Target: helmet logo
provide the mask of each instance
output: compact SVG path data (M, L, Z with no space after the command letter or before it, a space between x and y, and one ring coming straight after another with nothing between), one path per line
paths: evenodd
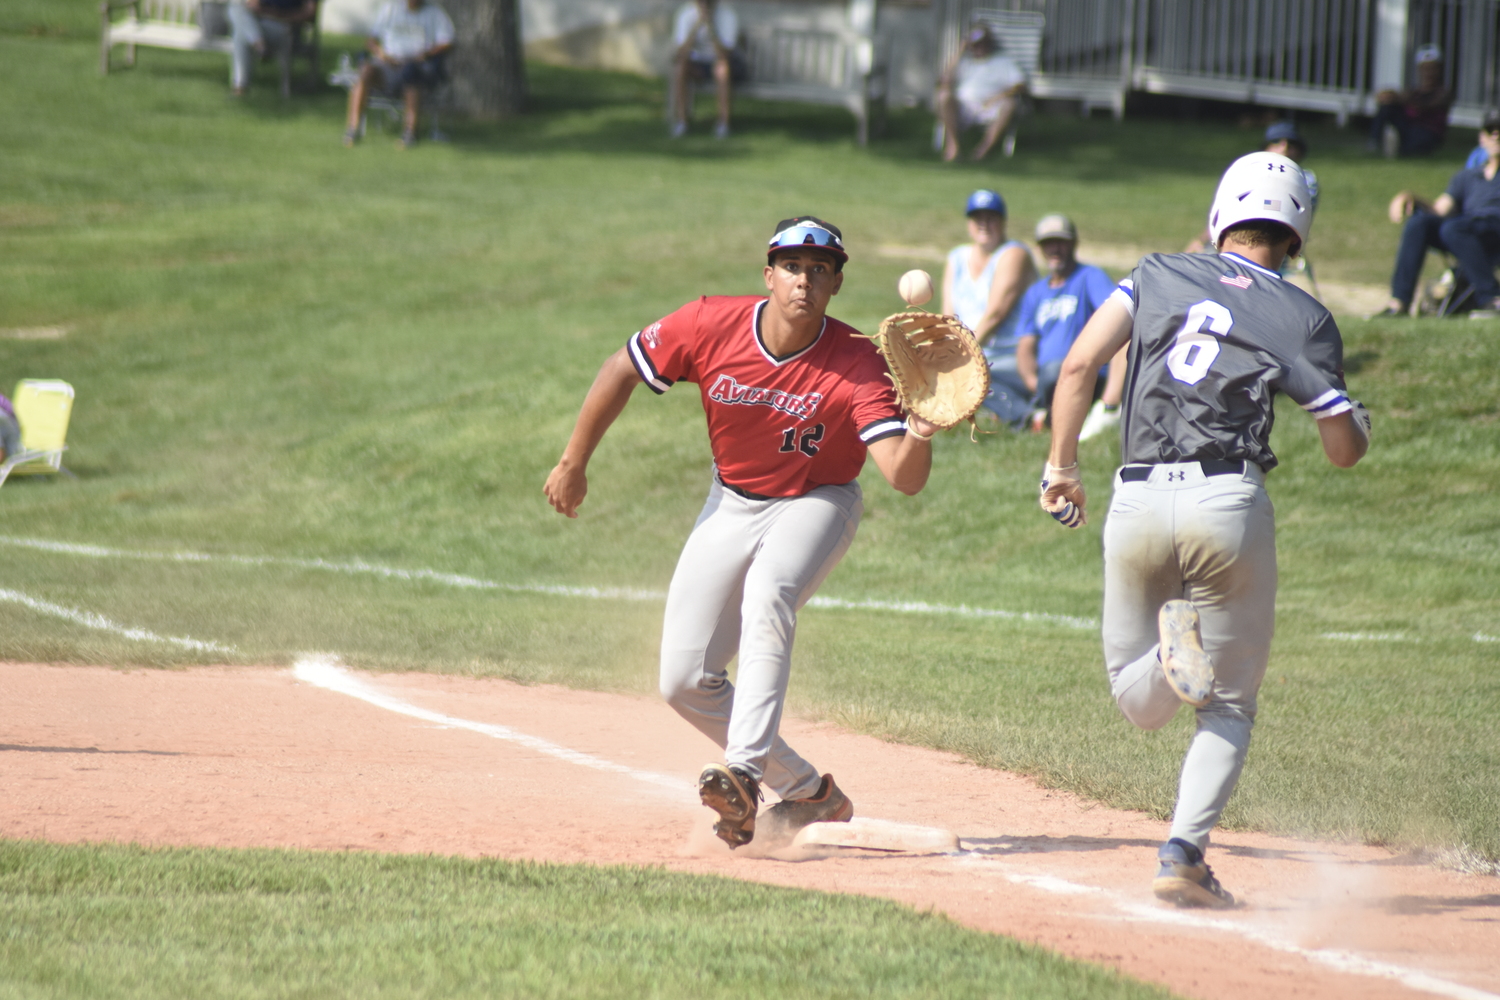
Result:
M1263 206L1275 211L1280 211L1282 207L1281 199L1268 199L1263 199Z

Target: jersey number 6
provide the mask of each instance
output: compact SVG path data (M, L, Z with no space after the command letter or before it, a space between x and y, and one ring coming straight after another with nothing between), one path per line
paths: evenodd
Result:
M797 439L797 427L786 428L782 433L782 443L779 452L786 453L799 451L810 457L816 455L819 449L817 443L823 438L825 429L823 423L801 431L800 443Z
M1214 335L1225 336L1233 326L1233 316L1226 307L1213 300L1203 300L1192 306L1167 355L1166 365L1175 380L1194 386L1206 376L1211 365L1220 353L1220 345Z

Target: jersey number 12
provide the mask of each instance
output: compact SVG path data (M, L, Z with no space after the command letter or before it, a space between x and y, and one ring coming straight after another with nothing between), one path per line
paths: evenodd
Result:
M815 456L819 450L818 444L824 436L825 428L823 424L818 424L801 432L799 441L796 427L785 429L782 433L782 443L779 452L786 453L799 451L810 457Z
M1203 300L1191 306L1167 356L1166 363L1169 371L1176 380L1193 386L1205 377L1221 349L1217 338L1228 334L1233 324L1232 315L1226 307L1213 300Z

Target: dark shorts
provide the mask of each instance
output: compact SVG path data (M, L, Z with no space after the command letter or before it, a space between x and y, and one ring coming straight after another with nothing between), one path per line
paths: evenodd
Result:
M715 60L690 57L688 61L690 78L699 82L707 82L713 79ZM731 50L729 54L730 74L731 82L742 83L749 79L748 66L742 53L737 50Z
M393 96L403 93L406 88L431 89L447 79L444 56L393 64L379 63L374 64L380 72L384 91Z

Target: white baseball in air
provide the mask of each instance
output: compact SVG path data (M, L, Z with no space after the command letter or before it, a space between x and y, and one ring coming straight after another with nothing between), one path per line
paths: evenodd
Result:
M920 269L916 269L905 272L898 281L898 291L903 300L910 305L921 305L932 299L934 293L934 289L931 276L925 271Z

